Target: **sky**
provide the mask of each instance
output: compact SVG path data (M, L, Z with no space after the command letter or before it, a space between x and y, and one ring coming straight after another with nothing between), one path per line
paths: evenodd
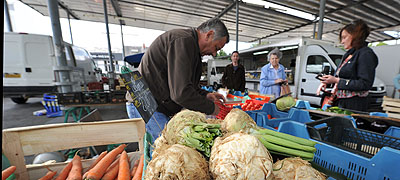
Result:
M17 0L7 0L9 7L13 30L15 32L22 32L36 34L43 34L52 36L52 31L49 17L42 15L36 11ZM106 25L102 23L70 19L74 45L84 48L90 52L108 52L108 46L106 32ZM153 40L165 31L123 26L124 46L150 46ZM121 27L118 25L109 24L111 47L113 53L122 53ZM291 14L296 14L296 15L310 20L315 19L313 15L270 3L260 0L244 0L244 2L249 2L263 5L267 8L272 7L276 8L276 10ZM63 38L65 42L71 43L71 38L67 19L61 18L60 20ZM223 50L229 54L236 49L236 41L231 41L224 46ZM250 48L255 43L239 42L238 50ZM5 31L8 29L6 24L3 26ZM388 43L393 45L393 41ZM329 21L327 18L325 21ZM93 31L94 28L97 31Z

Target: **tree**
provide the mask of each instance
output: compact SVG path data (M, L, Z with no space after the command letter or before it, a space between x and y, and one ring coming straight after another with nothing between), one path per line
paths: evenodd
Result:
M217 54L217 56L215 57L222 56L227 56L227 53L221 49Z

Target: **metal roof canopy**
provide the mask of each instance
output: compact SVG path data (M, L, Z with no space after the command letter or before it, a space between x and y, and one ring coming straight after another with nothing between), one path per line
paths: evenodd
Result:
M109 23L114 24L123 24L129 26L161 30L166 31L177 28L196 27L205 21L213 17L220 16L221 20L225 23L230 33L230 40L236 40L236 9L233 8L236 0L188 0L184 1L180 0L107 0L107 6L109 19ZM326 2L325 11L325 17L333 21L325 22L324 26L322 39L329 40L337 42L339 30L345 25L356 19L364 19L373 30L367 40L373 42L395 39L391 36L385 34L381 31L391 29L400 30L400 0L330 0ZM312 37L314 22L310 20L291 15L274 9L239 1L239 41L250 42L259 41L264 39L269 40L300 36ZM75 19L99 22L104 22L104 12L102 0L58 0L60 7L65 10L60 12L60 17L67 18L67 11ZM318 16L319 12L319 0L263 0L265 1L288 7ZM48 17L48 12L46 0L19 0L44 15Z

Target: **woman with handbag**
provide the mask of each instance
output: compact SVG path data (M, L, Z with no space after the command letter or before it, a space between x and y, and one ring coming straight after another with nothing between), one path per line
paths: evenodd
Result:
M368 95L369 90L372 88L375 76L375 70L378 64L378 58L371 48L367 46L366 40L370 32L368 25L363 20L358 20L342 28L339 35L340 42L344 45L344 48L348 50L343 57L342 61L335 72L335 76L329 75L322 76L321 81L324 84L335 84L333 91L334 96L336 97L335 104L341 108L351 109L366 112L369 106Z
M286 84L287 87L287 82L286 75L284 71L284 66L280 64L279 65L279 61L282 56L282 52L277 48L273 49L268 55L268 59L270 63L269 63L262 67L261 71L260 84L260 93L263 94L272 94L276 96L274 97L279 97L281 94L281 85Z

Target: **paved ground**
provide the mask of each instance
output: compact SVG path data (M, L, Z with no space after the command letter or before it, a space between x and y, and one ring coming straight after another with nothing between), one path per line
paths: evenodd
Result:
M10 98L3 98L2 129L31 126L47 124L64 123L64 116L52 118L48 118L46 115L40 116L34 116L33 113L35 111L45 109L41 103L42 98L30 98L26 104L16 104L12 102ZM108 120L127 119L128 117L126 111L125 105L115 105L111 106L107 106L91 108L92 109L97 108L99 111L103 120ZM136 150L138 144L132 143L128 145L127 152L131 151ZM34 156L26 156L25 158L26 164L30 164L33 162ZM74 122L73 118L70 116L67 122ZM101 149L101 152L103 147L96 147L97 150Z
M45 109L41 103L42 98L30 98L26 104L16 104L12 102L10 98L3 98L3 111L2 116L3 114L2 128L4 129L9 128L30 126L48 124L60 123L64 123L64 116L61 117L49 118L46 116L34 116L33 113L35 111ZM99 111L103 120L109 120L124 119L128 118L126 111L125 105L114 105L112 106L96 107ZM70 115L68 122L73 122L73 119Z

